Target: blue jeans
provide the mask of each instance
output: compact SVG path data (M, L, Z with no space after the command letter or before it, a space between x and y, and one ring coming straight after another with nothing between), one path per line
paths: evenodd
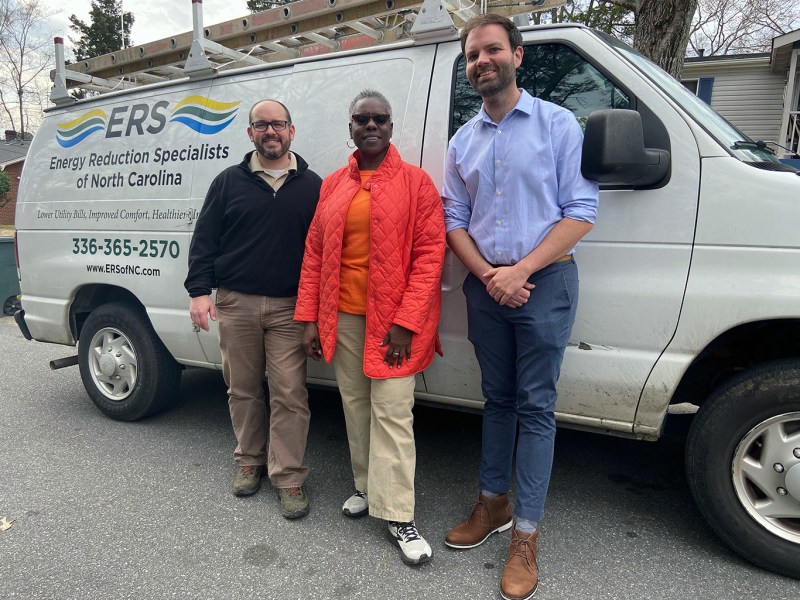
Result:
M482 374L482 390L485 400L482 447L479 482L481 489L496 493L505 493L510 489L513 454L516 442L516 499L514 513L516 517L536 521L543 519L545 500L551 473L556 426L554 412L557 397L556 386L564 353L575 318L578 296L578 272L574 260L555 263L533 274L529 279L535 286L527 303L517 309L501 306L490 297L481 281L470 274L464 283L463 289L467 300L469 341L473 344Z

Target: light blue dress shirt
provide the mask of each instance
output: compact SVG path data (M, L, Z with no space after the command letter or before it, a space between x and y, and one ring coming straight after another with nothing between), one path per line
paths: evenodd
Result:
M522 89L516 106L496 125L482 108L476 116L460 128L449 143L442 194L444 203L446 230L465 229L475 242L483 257L493 265L511 265L517 263L539 245L553 227L563 218L595 223L599 186L581 176L581 151L583 136L580 126L571 111L535 98Z

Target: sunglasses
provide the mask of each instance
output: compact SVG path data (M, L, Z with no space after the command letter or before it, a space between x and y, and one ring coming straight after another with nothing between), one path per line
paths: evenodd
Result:
M378 114L374 115L358 114L352 114L352 121L361 126L364 126L368 124L371 119L376 125L381 126L385 124L390 120L391 116L388 114Z

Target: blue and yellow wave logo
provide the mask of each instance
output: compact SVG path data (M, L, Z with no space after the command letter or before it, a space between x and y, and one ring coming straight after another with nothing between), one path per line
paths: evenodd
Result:
M69 122L57 126L56 138L59 145L65 148L69 148L79 143L97 131L101 131L105 130L107 123L107 117L106 113L99 109L94 109Z
M240 102L220 102L201 96L194 95L184 99L175 106L170 122L180 122L198 133L206 135L213 135L223 130L235 119Z
M91 110L72 120L57 126L56 138L59 145L64 148L70 148L80 143L95 132L104 131L107 138L127 137L131 135L154 135L163 131L168 121L180 123L203 135L213 135L225 129L236 117L241 102L222 102L198 95L192 95L181 100L174 106L170 119L167 118L169 102L164 99L151 104L147 103L117 106L111 112L111 118L101 109Z

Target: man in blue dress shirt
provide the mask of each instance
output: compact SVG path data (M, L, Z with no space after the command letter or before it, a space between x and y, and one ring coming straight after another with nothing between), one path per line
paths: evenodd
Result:
M469 335L481 368L485 403L478 500L469 518L447 533L446 545L463 550L480 545L493 533L513 528L509 553L501 582L501 594L505 599L522 600L532 597L538 583L537 555L538 522L543 518L545 499L551 472L555 432L556 383L575 316L578 297L578 272L572 254L580 239L592 229L596 214L599 187L581 176L582 131L571 111L533 97L516 86L516 71L523 57L522 36L511 20L490 13L470 19L461 33L467 79L484 100L480 113L460 128L449 144L443 192L448 244L470 272L463 286L467 302ZM517 446L515 482L516 499L512 510L508 499L515 442Z

